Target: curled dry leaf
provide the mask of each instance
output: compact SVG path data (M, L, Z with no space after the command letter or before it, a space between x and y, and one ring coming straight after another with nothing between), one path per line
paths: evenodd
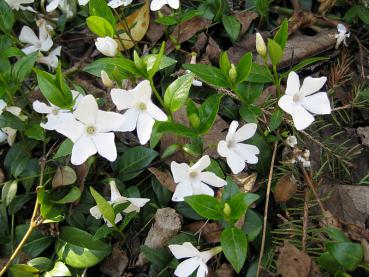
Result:
M148 168L148 169L157 179L161 185L170 191L173 192L175 191L176 185L169 171L168 170L162 171L159 170L153 167Z
M253 20L257 18L258 16L258 14L254 12L248 11L236 11L235 10L234 15L241 24L240 36L241 35L242 35L246 33L246 32L249 28Z
M238 185L242 193L243 192L252 192L256 190L254 189L257 176L256 172L251 174L247 173L239 173L241 174L232 175L231 177L234 182Z
M65 186L73 184L77 181L77 176L75 172L71 167L67 166L62 166L64 167L58 167L52 181L52 187L55 188L62 186Z
M208 243L216 243L220 242L220 238L223 228L218 222L211 222L211 223L204 221L197 221L190 224L186 225L184 229L187 230L191 231L193 233L199 233L204 240Z
M279 179L275 187L274 195L276 202L280 203L282 202L286 202L292 198L295 194L297 190L297 185L295 177L292 174L288 173L279 178Z
M120 49L120 51L126 50L132 48L135 44L135 42L141 41L145 35L148 29L150 21L149 5L148 0L146 0L144 5L138 9L128 16L126 18L124 21L120 22L116 25L116 29L118 33L120 38L117 42Z

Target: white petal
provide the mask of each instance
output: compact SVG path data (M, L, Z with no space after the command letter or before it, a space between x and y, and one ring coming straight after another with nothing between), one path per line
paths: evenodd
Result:
M71 163L74 165L80 165L86 161L89 157L95 154L96 154L97 150L95 145L91 138L91 137L82 135L77 141L74 145L72 150Z
M62 124L66 121L71 120L73 120L73 115L70 113L61 113L57 115L50 114L48 115L47 116L48 121L45 123L41 123L40 126L47 130L57 130L55 129L59 126L58 125Z
M235 141L238 142L244 141L252 137L255 133L257 129L257 124L253 123L248 123L250 124L246 124L237 130L234 136Z
M167 1L169 6L174 9L178 9L179 7L179 0L169 0Z
M287 85L285 93L287 95L292 95L292 96L298 93L299 93L300 88L300 84L299 77L297 73L293 71L291 71L288 76L287 81Z
M241 172L245 167L246 165L244 160L234 152L232 151L227 158L227 163L231 170L232 170L233 174L237 174Z
M119 202L117 201L122 201L118 203L122 203L126 202L126 198L122 197L122 196L119 191L114 180L111 180L110 182L109 180L110 192L111 190L110 195L111 195L110 199L111 203L115 204ZM120 199L124 198L123 201Z
M187 164L183 163L178 163L174 161L172 161L171 164L171 170L173 177L174 181L177 183L187 180L188 176L188 172L190 168Z
M2 143L6 141L8 137L6 133L1 130L0 131L0 143Z
M96 118L96 126L99 132L104 132L117 131L121 125L125 122L125 117L121 114L113 112L110 112L98 110Z
M305 97L302 103L303 107L309 111L310 112L316 114L330 114L331 112L331 108L327 93L323 92L321 92Z
M228 141L232 139L233 139L233 137L237 129L239 124L236 120L232 121L229 127L229 129L226 137L226 141Z
M194 257L186 260L185 260L178 265L174 273L176 276L181 277L187 277L191 275L199 266L198 258Z
M200 173L200 180L205 183L215 187L222 187L226 185L227 183L226 181L218 177L218 176L211 172L204 172Z
M23 52L27 55L35 52L40 50L41 49L37 46L32 45L27 47L26 47L22 49L22 53Z
M83 6L87 4L88 2L89 4L89 0L78 0L79 5Z
M344 35L347 31L347 30L346 26L340 23L338 24L337 25L337 29L339 33L344 33Z
M203 264L207 270L207 266L206 264L211 258L215 256L215 254L213 250L214 249L209 249L209 250L201 252L200 252L198 256L202 258L201 259L203 262L202 266Z
M184 197L193 195L193 193L192 186L187 182L180 182L176 187L174 193L172 197L172 201L179 202L184 201Z
M136 129L137 122L139 114L139 112L137 109L133 108L129 109L123 114L123 121L118 130L123 132L132 131L135 129Z
M102 215L97 205L95 206L94 206L91 208L90 208L89 212L90 210L90 213L94 218L99 219L103 216Z
M152 0L151 4L150 5L150 10L155 11L160 10L166 3L167 5L167 0Z
M84 125L80 122L77 121L74 118L66 120L60 124L56 127L56 131L62 134L67 137L75 143L82 135L85 129L85 125Z
M230 151L227 145L227 142L224 140L220 140L218 144L217 149L218 154L223 157L227 157L230 153Z
M138 117L137 124L137 134L141 145L143 145L147 143L149 141L155 121L148 113L140 113Z
M150 201L150 199L144 198L127 198L128 201L132 203L122 212L126 213L129 213L134 211L138 213L139 212L141 207L143 207L146 203Z
M205 195L214 196L214 191L207 185L201 182L197 182L193 184L192 183L193 193L195 195Z
M95 125L98 111L98 107L97 103L95 99L92 95L85 95L78 104L76 109L73 114L74 114L75 118L87 125Z
M199 255L199 250L192 245L192 244L188 242L185 242L181 245L170 245L168 246L170 250L175 257L176 259L180 259L192 257Z
M149 81L147 80L142 80L134 89L130 90L130 91L135 98L140 102L147 103L150 101L151 101L152 89Z
M319 91L324 85L326 83L327 79L326 77L314 78L309 76L305 78L301 87L300 92L304 95L306 96Z
M168 117L167 116L163 111L150 101L146 104L147 106L147 111L151 116L152 117L156 120L161 121L167 121Z
M48 114L52 112L53 108L53 107L46 104L37 100L33 102L32 106L35 111L39 113Z
M258 155L260 152L258 148L256 146L248 144L238 143L234 146L234 150L240 158L241 157L247 163L252 164L256 164L258 161L258 157L255 155Z
M207 168L210 164L211 163L210 159L208 155L206 155L202 157L193 165L192 165L190 169L195 171L200 172Z
M116 215L115 220L115 224L116 224L122 220L123 218L121 214L119 213L117 214Z
M111 97L113 102L116 106L118 110L123 110L135 107L137 101L129 91L121 89L117 89L115 88L111 90Z
M295 104L293 100L293 96L288 95L284 95L279 99L278 103L279 107L287 113L290 114L292 114L294 107Z
M92 138L93 141L96 147L98 154L110 161L112 162L116 160L117 156L117 151L114 139L115 137L114 133L96 133Z
M38 38L34 32L30 27L26 26L24 26L21 31L20 36L19 34L19 39L21 42L30 44L35 45L39 44L40 42Z
M6 108L5 109L5 110L20 118L21 119L20 115L21 111L21 108L14 106L10 106Z
M198 268L196 277L206 277L206 275L208 271L206 264L200 264L199 268Z
M56 9L58 6L60 2L60 0L52 0L46 7L46 11L49 12L50 12Z
M292 114L293 121L295 126L297 130L302 130L306 128L314 121L314 117L308 112L300 105L298 105L294 107L294 110Z
M109 2L108 5L109 6L112 8L117 8L123 5L125 3L121 0L113 0Z
M0 99L0 115L2 113L5 108L6 106L7 108L7 103L2 99Z

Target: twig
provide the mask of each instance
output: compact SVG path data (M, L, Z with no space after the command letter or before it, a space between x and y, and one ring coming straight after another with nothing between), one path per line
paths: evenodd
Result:
M305 180L308 185L308 186L312 192L321 210L323 215L325 215L326 210L316 191L311 178L305 168L300 163L300 167L303 173L304 177Z
M278 144L279 143L275 142L274 147L273 154L270 167L269 173L267 186L266 199L264 211L264 216L263 229L261 247L260 252L256 277L258 277L260 273L262 260L264 252L266 235L266 230L268 214L269 204L269 200L271 188L271 184L272 180L274 166L277 149Z
M309 195L308 191L305 186L304 191L304 210L303 225L302 242L302 251L305 251L306 247L308 225L309 215L308 205Z
M358 44L359 52L360 61L361 73L361 77L364 78L365 78L364 62L364 58L363 58L364 56L362 46L363 48L362 44L357 36L354 33L353 37L357 43Z
M70 68L64 71L63 72L65 76L71 74L80 69L81 65L85 62L85 59L89 57L91 54L94 48L94 46L91 46L86 52L84 56Z

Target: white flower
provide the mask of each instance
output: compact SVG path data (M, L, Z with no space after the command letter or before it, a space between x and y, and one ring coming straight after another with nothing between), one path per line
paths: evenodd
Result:
M110 88L114 86L114 85L113 81L109 78L109 75L105 72L107 71L102 70L101 73L101 78L104 85L106 87Z
M95 43L95 45L98 50L99 51L106 56L114 57L118 52L118 45L116 41L112 38L107 36L105 37L98 37Z
M60 56L61 52L61 46L58 46L58 47L54 49L46 56L40 56L37 58L37 62L40 63L47 65L49 68L53 68L53 69L57 68L58 64L58 56Z
M125 123L119 131L132 131L136 128L139 140L141 144L146 144L150 138L155 120L162 121L167 121L167 115L154 104L151 100L152 89L148 80L143 80L133 90L113 89L111 91L112 102L116 105L118 110L128 110L124 113Z
M174 273L177 276L181 277L185 277L190 276L197 268L197 277L205 277L208 272L208 268L206 263L214 256L221 252L221 247L216 247L206 251L201 252L197 249L189 242L185 242L181 245L170 245L168 246L171 252L172 252L176 259L180 259L187 258L187 259L181 262L177 267Z
M47 119L49 120L45 123L40 123L41 127L47 130L56 130L56 128L59 124L63 123L67 120L72 119L74 118L72 113L68 110L62 109L50 103L48 105L44 103L37 100L33 102L33 109L37 112L43 114L47 114ZM72 94L74 99L75 99L75 104L74 108L76 107L79 102L83 97L78 91L71 90Z
M132 3L133 0L113 0L109 2L108 5L109 6L112 8L117 8L123 5L123 6L127 6Z
M78 4L82 6L83 6L89 3L89 0L78 0Z
M117 130L124 120L123 116L121 114L99 110L95 99L91 94L83 97L77 105L76 110L73 112L74 118L65 120L56 126L56 131L66 136L74 143L72 151L71 163L75 165L79 165L83 163L91 156L97 153L110 161L116 160L117 156L117 152L114 140L115 136L113 132Z
M324 85L327 79L326 77L315 78L309 77L305 78L301 87L300 86L299 76L295 72L291 71L288 76L285 94L279 99L278 104L282 110L292 115L293 122L297 130L302 130L306 128L314 121L314 116L310 113L317 114L330 114L331 110L330 103L326 92L318 92Z
M151 5L150 3L150 8L152 11L156 11L161 9L163 6L167 4L168 5L172 8L174 9L178 9L180 4L179 0L152 0Z
M45 23L40 24L39 29L39 37L37 37L33 30L29 27L28 26L24 26L21 31L19 38L20 41L24 43L31 44L21 50L26 54L29 54L38 51L43 51L45 52L50 50L53 44L53 43L52 39L47 30L46 21L42 21Z
M191 57L190 64L196 64L196 54L194 51L192 54L191 52ZM192 84L192 85L197 86L202 86L203 84L202 82L196 79L193 79ZM188 69L186 72L190 74L191 74L191 73Z
M294 148L297 144L297 138L294 136L291 136L287 137L286 141L287 145L288 145L292 148Z
M57 8L62 0L52 0L47 2L49 2L49 3L46 7L46 11L49 12L54 11L56 8L57 10Z
M239 124L237 121L232 121L229 128L228 133L225 140L219 141L217 149L219 155L226 158L227 163L234 174L240 173L246 166L245 162L250 164L254 164L258 162L258 158L256 155L260 153L259 149L254 145L239 143L252 137L255 133L257 129L257 125L253 123L246 124L236 131Z
M16 136L16 130L10 127L5 127L0 129L0 143L4 142L6 139L10 146L12 146L15 140ZM7 104L4 100L0 99L0 115L5 111L9 112L16 116L22 120L26 120L26 117L21 115L21 110L19 107L13 106L7 106Z
M266 45L263 38L260 33L256 33L256 48L257 52L261 57L265 58L267 53L267 50Z
M119 191L116 186L115 180L111 180L109 183L111 191L111 196L110 201L107 202L113 205L113 206L116 205L126 203L130 203L128 207L123 210L124 213L136 212L138 213L139 212L141 207L143 207L146 203L150 201L150 199L144 198L127 198L121 195ZM97 205L93 207L90 210L91 215L97 219L100 219L102 216L108 227L112 227L112 224L104 217L103 216L99 209ZM122 220L122 214L118 213L115 218L115 224Z
M337 26L338 34L335 34L335 38L337 39L335 48L338 49L338 47L341 45L342 41L345 46L347 46L347 44L346 39L350 37L350 32L347 32L347 28L342 24L338 24Z
M27 10L32 12L36 12L32 7L28 6L23 6L23 4L27 4L34 3L34 0L5 0L8 5L14 10L18 11L19 10Z
M178 183L172 198L173 201L184 201L184 197L192 195L206 194L207 195L213 196L214 192L208 185L216 187L224 187L227 183L226 181L220 178L211 172L201 172L209 166L211 162L209 157L210 156L206 155L201 158L191 167L185 163L176 163L174 160L171 164L171 169L173 176L175 182Z

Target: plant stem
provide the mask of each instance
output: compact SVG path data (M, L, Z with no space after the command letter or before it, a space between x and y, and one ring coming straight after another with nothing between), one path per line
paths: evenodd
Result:
M165 107L164 102L161 96L157 90L156 89L153 82L152 78L150 78L149 81L152 89L155 95L159 102L165 110Z

